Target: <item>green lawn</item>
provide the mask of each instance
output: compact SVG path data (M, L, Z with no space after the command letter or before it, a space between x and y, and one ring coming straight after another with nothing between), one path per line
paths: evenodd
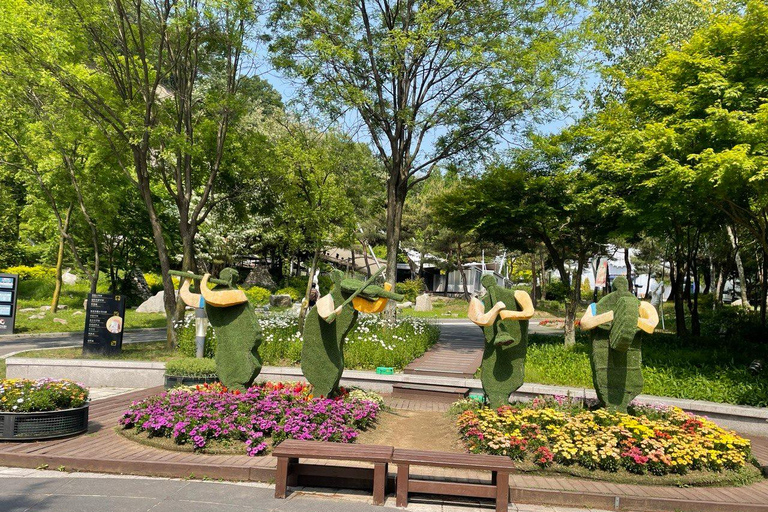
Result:
M20 353L13 357L69 359L109 359L164 362L178 356L178 352L174 349L167 349L164 341L156 342L123 344L121 354L112 356L98 355L83 355L82 347L76 347L49 349L32 350Z
M47 311L43 319L30 319L31 316L37 315L41 311L27 312L21 312L17 314L15 333L37 333L83 331L85 322L85 315L81 304L79 309L71 309L61 310L54 313ZM159 313L137 313L132 309L126 310L125 329L161 327L166 327L166 319L164 315ZM35 306L26 305L27 301L22 300L19 305L19 309ZM54 322L54 318L66 320L66 324Z

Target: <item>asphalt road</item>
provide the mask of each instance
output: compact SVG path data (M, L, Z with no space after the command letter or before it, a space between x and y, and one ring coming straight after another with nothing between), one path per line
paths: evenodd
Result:
M21 351L48 348L82 345L83 341L83 332L73 332L71 333L53 333L0 336L0 359L4 358L13 353ZM159 329L149 329L129 330L125 331L123 343L131 343L157 341L165 339L165 328Z

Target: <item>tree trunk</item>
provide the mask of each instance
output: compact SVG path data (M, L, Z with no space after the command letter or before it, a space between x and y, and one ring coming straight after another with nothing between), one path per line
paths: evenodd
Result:
M366 243L361 240L360 241L363 248L363 254L366 270L366 278L370 278L371 274L370 269L370 265L368 256L367 243Z
M298 320L299 328L299 332L303 331L304 320L308 309L310 293L314 276L316 270L320 252L320 246L317 246L314 253L305 291L305 296L302 302Z
M54 314L57 311L59 302L62 285L62 273L63 259L65 244L65 239L63 234L60 235L59 245L57 255L57 260L55 270L55 287L51 303L51 310ZM73 205L70 202L65 218L63 226L63 230L66 234L68 230L70 222Z
M407 181L400 179L395 180L391 172L388 184L386 228L387 228L387 239L386 244L387 252L386 269L385 273L386 277L386 281L392 284L393 288L396 287L397 269L397 261L404 203L407 192ZM396 311L394 301L389 301L387 307L384 312L384 318L389 321L395 321Z
M645 295L644 293L644 298L648 298L648 296L650 288L650 284L652 269L652 264L649 263L647 277Z
M731 244L735 252L735 262L738 274L740 286L740 291L742 306L743 307L748 309L750 307L747 295L747 290L745 274L743 264L738 246L738 241L735 236L734 232L730 225L726 225L726 229L728 233Z
M583 272L583 262L579 261L573 276L570 282L569 299L566 300L564 330L564 340L566 348L572 348L575 344L575 329L576 311L579 303L580 295L580 288L581 276Z
M768 272L768 257L767 259L765 250L762 255L762 264L761 287L761 302L760 306L761 324L764 333L766 329L766 297L768 293L768 280L766 279L766 275Z
M689 308L691 315L691 333L695 336L700 336L701 332L700 325L700 320L698 308L699 287L700 287L697 259L694 256L692 267L694 289L692 293L693 298L692 303L689 304Z
M197 273L197 268L195 256L194 241L197 229L184 221L180 223L180 232L182 240L182 247L183 251L182 262L182 271ZM173 323L183 319L186 308L184 301L178 300L175 306Z
M464 299L469 302L470 298L470 294L468 290L468 286L466 272L463 266L460 254L460 250L456 256L458 268L462 282Z
M163 228L154 206L147 168L147 155L137 149L134 149L134 163L136 167L136 171L140 194L146 206L160 265L164 292L164 307L167 319L166 330L167 338L166 347L171 348L175 347L176 337L173 321L176 308L176 298L174 284L169 272L171 266L167 248L163 234Z
M531 258L532 280L531 288L531 292L532 302L535 308L537 301L537 275L536 256L534 253Z
M683 336L687 334L687 327L685 322L684 291L685 274L684 265L681 258L674 263L671 263L671 267L670 278L672 282L674 301L676 332L677 336Z
M629 286L629 291L634 294L635 290L632 277L632 268L629 251L629 247L625 247L624 252L624 259L626 270L626 276Z

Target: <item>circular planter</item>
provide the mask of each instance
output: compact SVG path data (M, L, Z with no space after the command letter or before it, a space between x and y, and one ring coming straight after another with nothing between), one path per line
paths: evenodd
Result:
M27 440L40 440L51 439L69 436L85 432L88 427L89 404L87 403L81 407L54 411L38 412L0 412L0 440L20 441Z
M166 375L164 377L164 385L165 389L170 389L179 386L193 386L208 383L218 382L219 380L218 375L196 376L188 376Z

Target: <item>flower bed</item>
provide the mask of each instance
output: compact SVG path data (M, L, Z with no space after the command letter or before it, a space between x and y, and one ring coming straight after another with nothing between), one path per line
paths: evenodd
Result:
M37 380L17 379L2 379L0 383L0 411L17 413L26 412L41 412L75 408L80 407L87 403L89 392L85 387L72 381L66 380L41 379Z
M36 381L21 379L2 379L0 383L0 439L9 440L48 439L67 436L87 431L88 419L88 390L81 385L67 380L40 379Z
M383 366L401 369L422 354L438 340L440 333L439 328L425 320L411 317L400 318L393 325L385 326L384 321L377 315L361 314L357 323L348 336L345 345L345 363L347 368L370 369ZM288 312L278 314L272 313L258 319L264 336L259 352L265 365L292 365L300 361L303 339L298 328L298 317L293 313ZM180 356L195 357L195 337L194 320L192 316L188 316L176 326ZM216 337L209 326L204 352L206 358L213 358L216 350Z
M638 405L631 408L631 414L612 412L603 409L587 410L575 401L560 399L536 399L533 403L502 407L498 409L481 408L466 410L458 415L457 422L461 435L469 450L473 452L504 455L545 468L555 465L563 467L580 467L590 471L615 472L622 470L636 474L665 475L670 474L683 475L689 472L706 470L718 472L745 469L751 462L750 442L704 418L695 416L673 407L646 407Z
M132 404L118 422L123 428L146 434L150 437L171 439L176 445L187 445L196 450L204 450L212 443L243 443L243 450L250 456L265 454L270 442L275 445L286 439L317 440L347 443L353 441L360 431L373 425L380 409L379 403L365 398L359 394L345 394L339 399L314 398L306 384L267 383L250 387L246 392L230 391L218 384L176 389Z

